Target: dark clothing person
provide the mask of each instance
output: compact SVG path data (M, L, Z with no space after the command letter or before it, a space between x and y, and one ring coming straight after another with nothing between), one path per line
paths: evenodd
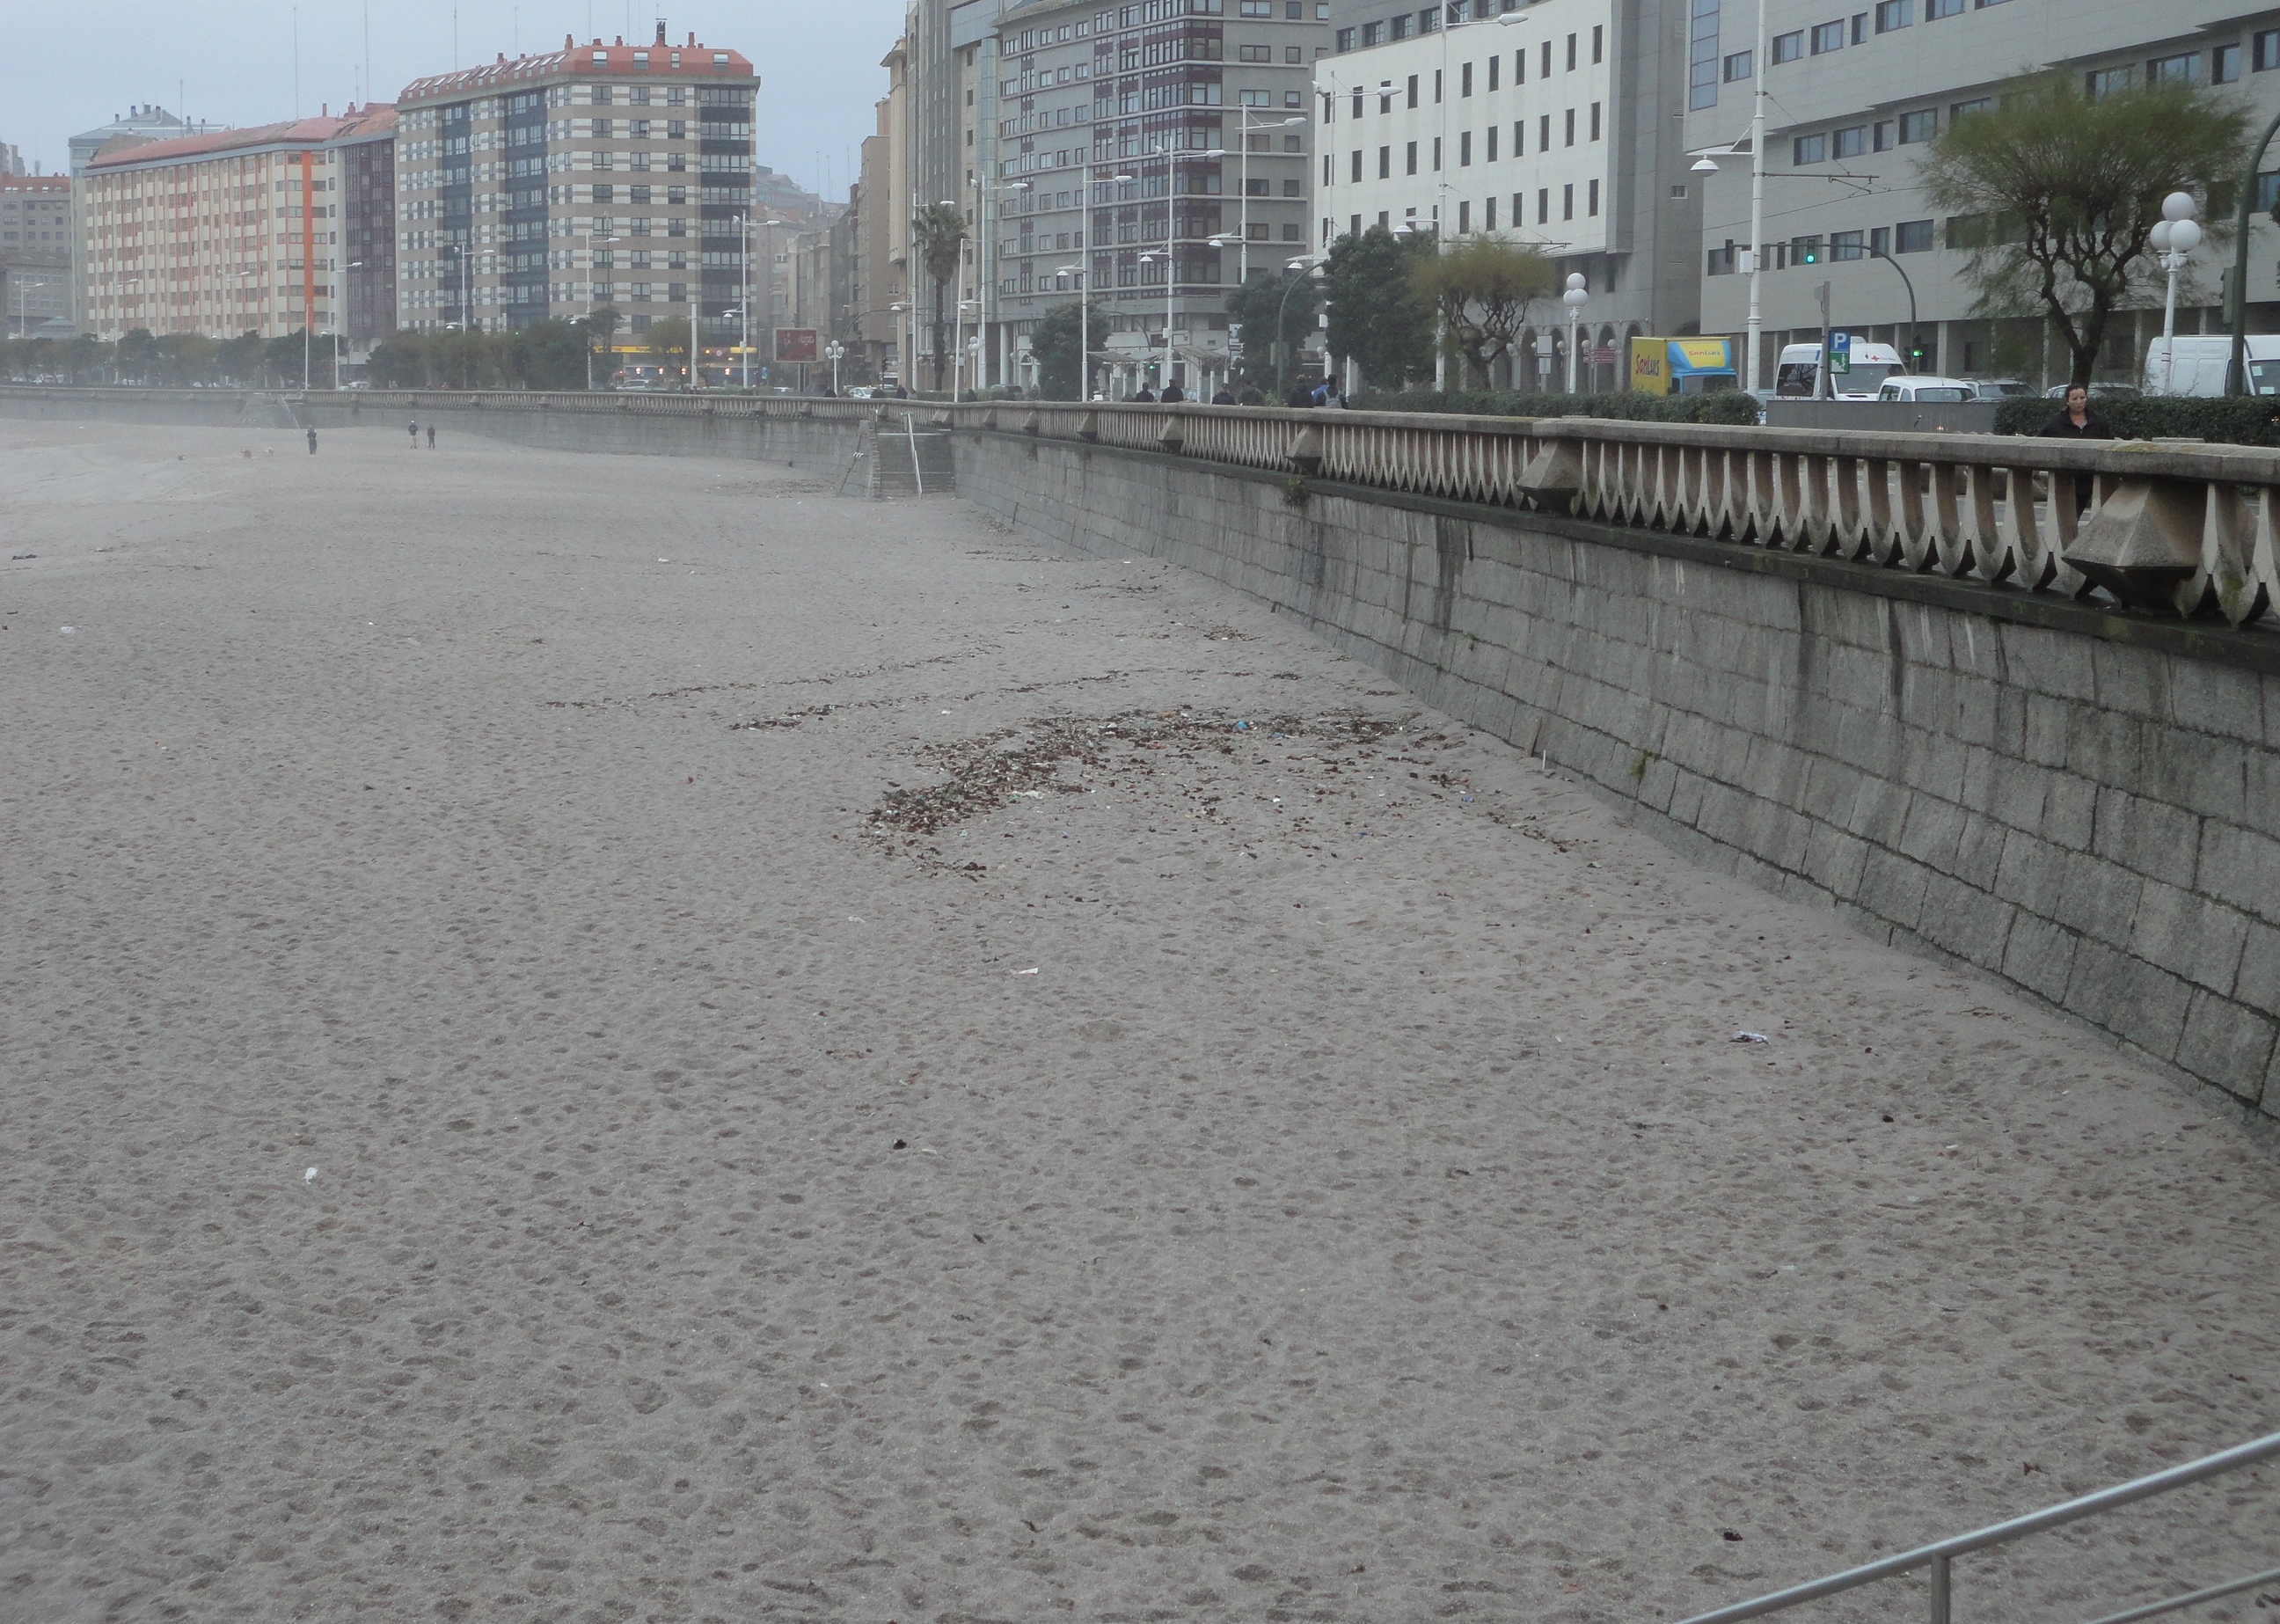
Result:
M2038 437L2074 440L2113 440L2114 436L2105 420L2089 412L2087 391L2077 386L2067 391L2066 409L2050 419L2039 432ZM2079 517L2090 506L2092 480L2089 473L2054 474L2051 476L2054 496L2058 480L2066 478L2072 486L2076 514Z
M419 427L415 419L407 425L408 433L412 449L418 449Z
M1156 404L1156 396L1144 385L1131 398L1135 404Z
M431 421L426 429L427 440L429 449L434 449L436 438L436 426Z
M306 434L308 450L311 455L314 455L318 448L318 438L316 431L312 426L307 429Z
M1161 404L1182 404L1185 399L1184 393L1175 382L1166 386L1159 397Z
M1213 395L1210 403L1215 405L1232 405L1237 404L1236 397L1230 390L1223 387Z
M2038 432L2038 437L2084 440L2113 440L2114 436L2106 421L2093 413L2084 412L2083 420L2077 425L2065 411L2051 418Z
M1302 384L1293 388L1287 397L1286 405L1296 408L1310 408L1315 404L1313 392Z

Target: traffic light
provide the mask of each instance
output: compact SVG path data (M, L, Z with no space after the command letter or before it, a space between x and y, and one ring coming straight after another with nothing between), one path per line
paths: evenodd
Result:
M1818 242L1809 242L1802 246L1799 259L1800 264L1807 266L1817 265L1820 261L1820 247Z
M1925 351L1921 344L1913 344L1910 350L1911 370L1921 366L1924 358Z

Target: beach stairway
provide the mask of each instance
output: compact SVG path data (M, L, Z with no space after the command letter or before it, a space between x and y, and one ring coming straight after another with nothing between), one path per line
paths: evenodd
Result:
M951 494L955 490L955 474L949 432L920 426L914 413L874 412L861 425L856 447L838 488L837 495L876 500L892 500Z

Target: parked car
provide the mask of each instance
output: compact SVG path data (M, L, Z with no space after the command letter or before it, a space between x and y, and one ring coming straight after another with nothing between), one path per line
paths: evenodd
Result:
M2087 387L2091 398L2136 398L2142 393L2135 385L2117 382L2094 381ZM2045 389L2044 395L2046 399L2062 400L2071 386L2068 384L2058 384Z
M2033 388L2016 379L1976 381L1976 386L1980 398L2002 399L2034 397L2036 391Z
M870 399L873 395L872 386L854 385L844 389L844 397L851 399Z
M1978 389L1968 381L1920 375L1904 375L1889 378L1880 387L1876 398L1880 402L1959 404L1980 398Z

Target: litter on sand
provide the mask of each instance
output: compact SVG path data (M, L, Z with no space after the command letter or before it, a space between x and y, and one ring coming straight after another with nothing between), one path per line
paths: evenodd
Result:
M313 1166L305 1170L304 1176L304 1182L312 1182L318 1175L319 1169Z
M1016 971L1011 974L1016 976L1036 975L1040 973L1039 967L1030 967L1030 968Z
M1765 1044L1770 1041L1766 1035L1744 1029L1737 1029L1729 1041L1733 1043L1745 1043Z

